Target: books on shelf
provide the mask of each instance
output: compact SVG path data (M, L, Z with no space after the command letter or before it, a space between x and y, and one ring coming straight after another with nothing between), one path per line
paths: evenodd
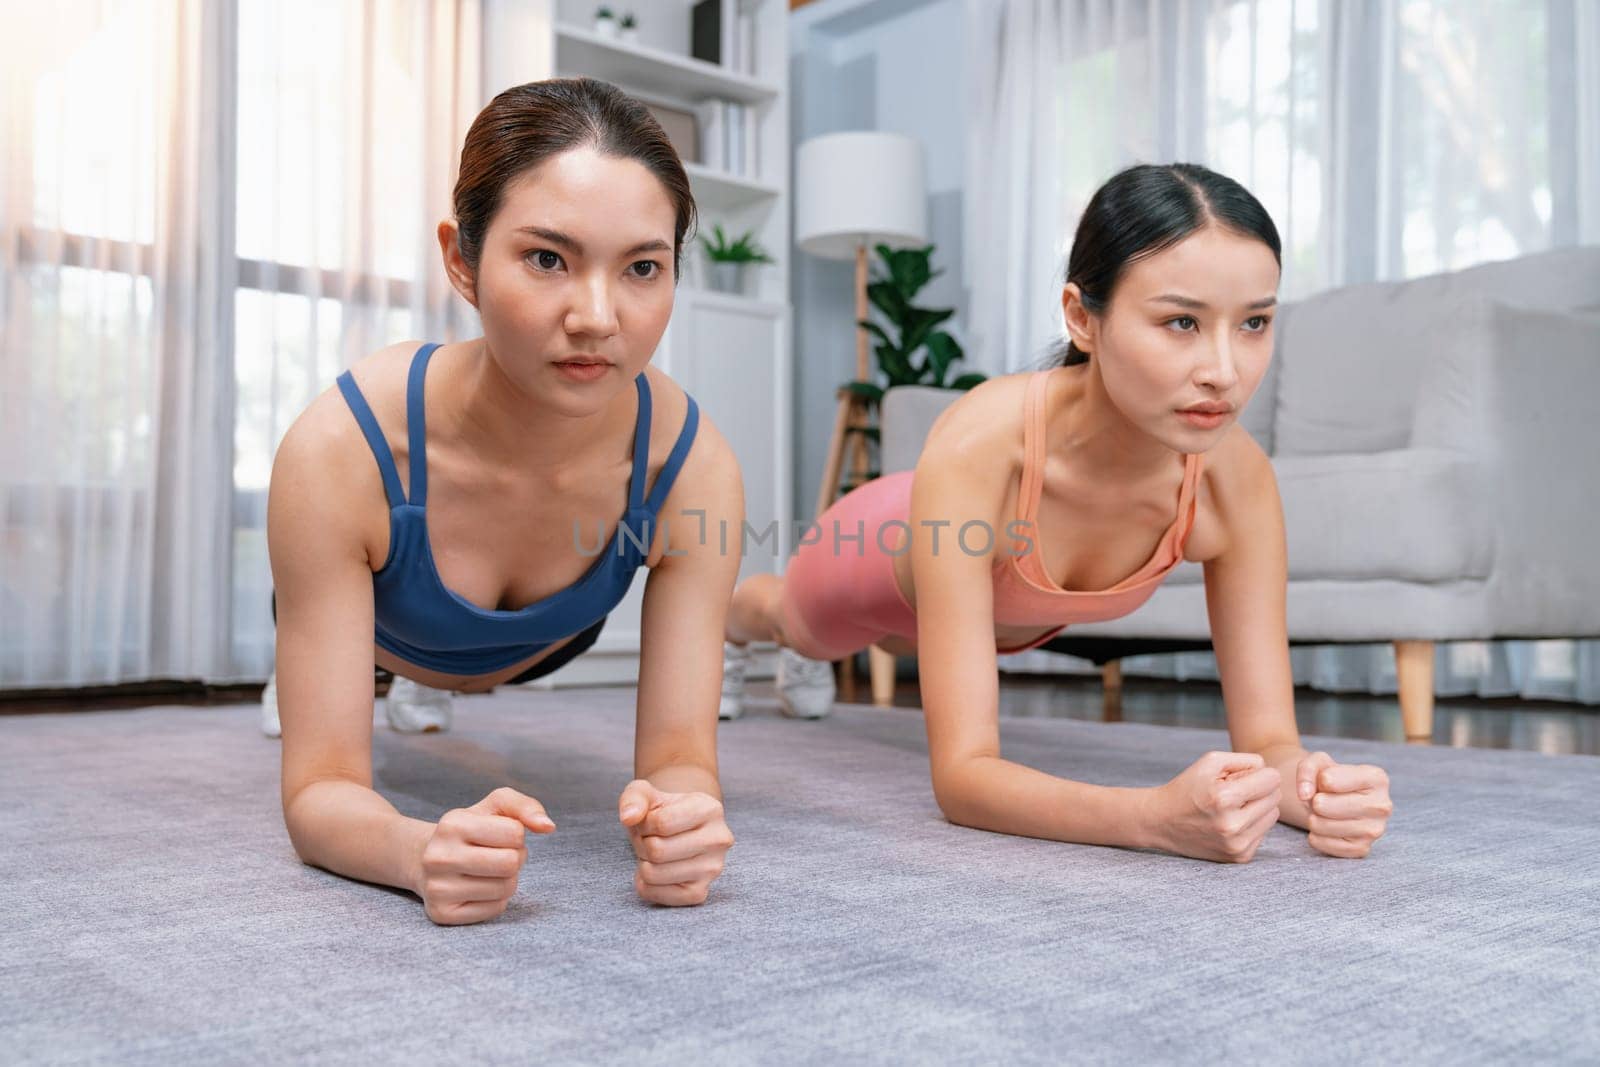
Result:
M691 57L702 61L720 64L722 55L722 0L700 0L691 8Z
M748 178L757 179L761 177L760 166L759 130L756 109L750 106L743 106L741 110L744 133L743 140L743 168L741 173Z
M757 74L758 64L757 31L756 24L757 16L754 9L757 5L749 0L736 0L738 11L736 22L736 58L735 69L753 76Z
M700 164L712 169L723 169L725 156L723 121L725 102L717 99L701 101L695 108L699 134Z
M691 9L691 54L694 58L720 65L737 72L753 75L757 73L757 57L756 8L760 0L700 0Z
M710 169L719 170L734 176L754 179L759 177L756 112L753 107L717 99L709 99L698 104L695 110L699 128L700 163Z

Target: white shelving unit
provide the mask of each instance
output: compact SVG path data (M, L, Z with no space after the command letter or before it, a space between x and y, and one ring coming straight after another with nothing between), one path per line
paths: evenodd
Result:
M638 43L596 35L590 23L596 4L590 0L504 0L486 10L485 37L493 43L484 69L488 96L510 85L550 77L590 76L609 81L648 103L692 112L705 101L720 100L749 107L755 145L753 174L739 175L684 159L704 233L719 223L731 236L750 231L778 263L751 268L751 293L735 295L710 291L701 248L687 248L673 316L653 362L688 391L733 446L744 473L748 522L758 531L777 519L784 547L791 535L790 318L787 258L789 253L788 0L735 0L727 6L754 16L750 70L736 70L690 57L691 0L640 0L632 5L640 20ZM636 681L644 575L642 571L591 651L534 685L620 684ZM782 562L765 546L746 555L740 575L782 570ZM770 671L770 658L757 656L757 669ZM620 15L629 5L610 4Z
M694 163L685 164L699 210L709 215L719 212L732 212L767 203L782 197L782 191L775 185L761 181L732 175Z
M559 24L556 28L556 68L561 74L579 73L625 86L637 92L700 99L716 97L738 103L763 104L778 99L783 91L775 84L701 60L669 53L649 46L600 37L590 30Z

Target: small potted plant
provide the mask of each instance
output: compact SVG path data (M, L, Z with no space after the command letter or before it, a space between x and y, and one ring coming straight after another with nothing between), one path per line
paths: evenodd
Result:
M966 391L986 379L982 373L967 372L947 381L953 365L965 358L961 345L939 326L954 315L954 309L920 307L913 303L920 290L942 272L930 267L934 246L894 250L881 244L875 248L881 262L868 289L868 299L883 321L863 320L858 324L876 338L875 351L884 382L847 382L842 385L864 397L872 407L878 404L888 389L910 384Z
M752 263L771 263L775 261L755 241L754 232L747 232L730 242L720 225L713 227L713 237L702 236L700 240L710 261L710 285L713 290L728 293L741 294L745 292L746 270Z
M949 333L938 327L954 315L954 309L920 307L912 302L929 280L941 273L930 266L934 246L896 250L882 244L875 246L881 262L866 290L870 302L882 321L862 320L857 324L875 337L877 362L883 382L851 380L840 386L864 400L869 415L878 410L887 391L902 386L925 386L953 390L968 390L986 379L982 373L968 372L948 380L953 364L965 358L961 345ZM880 426L870 424L856 429L875 444L880 442ZM881 473L870 463L861 480L871 480ZM852 476L842 488L843 492L862 484Z
M618 31L617 21L611 8L603 5L597 8L594 17L594 32L599 36L607 38L616 38Z
M636 18L632 12L625 13L620 22L620 30L619 39L624 42L633 43L638 42L638 26Z

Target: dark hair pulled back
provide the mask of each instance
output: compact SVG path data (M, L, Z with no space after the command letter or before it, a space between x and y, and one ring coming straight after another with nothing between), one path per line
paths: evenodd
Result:
M605 155L638 161L660 181L675 209L674 276L679 274L683 242L695 225L696 209L688 179L679 157L656 120L644 105L607 82L586 78L544 80L503 90L478 114L465 137L453 199L462 258L477 271L484 237L510 183L549 159L573 148L590 147Z
M1118 172L1094 193L1078 224L1069 256L1064 282L1078 284L1085 308L1098 315L1108 307L1115 287L1132 262L1168 248L1211 222L1266 244L1281 267L1281 243L1270 216L1256 198L1235 180L1196 164L1138 164ZM1089 356L1068 339L1050 358L1050 365L1071 365L1087 362Z

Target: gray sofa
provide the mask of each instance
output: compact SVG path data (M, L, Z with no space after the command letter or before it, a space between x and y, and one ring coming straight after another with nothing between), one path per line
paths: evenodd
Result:
M1402 715L1408 738L1432 736L1434 641L1600 636L1600 562L1594 550L1600 503L1600 247L1559 250L1403 282L1367 284L1332 290L1280 308L1273 366L1240 421L1272 457L1283 501L1289 556L1287 615L1291 644L1394 642ZM1120 620L1073 628L1044 647L1106 664L1108 687L1118 685L1117 658L1133 653L1210 647L1201 567L1185 562L1141 610ZM931 422L957 394L912 386L889 391L882 406L883 471L912 469ZM874 693L880 694L893 661L878 651L873 657Z

